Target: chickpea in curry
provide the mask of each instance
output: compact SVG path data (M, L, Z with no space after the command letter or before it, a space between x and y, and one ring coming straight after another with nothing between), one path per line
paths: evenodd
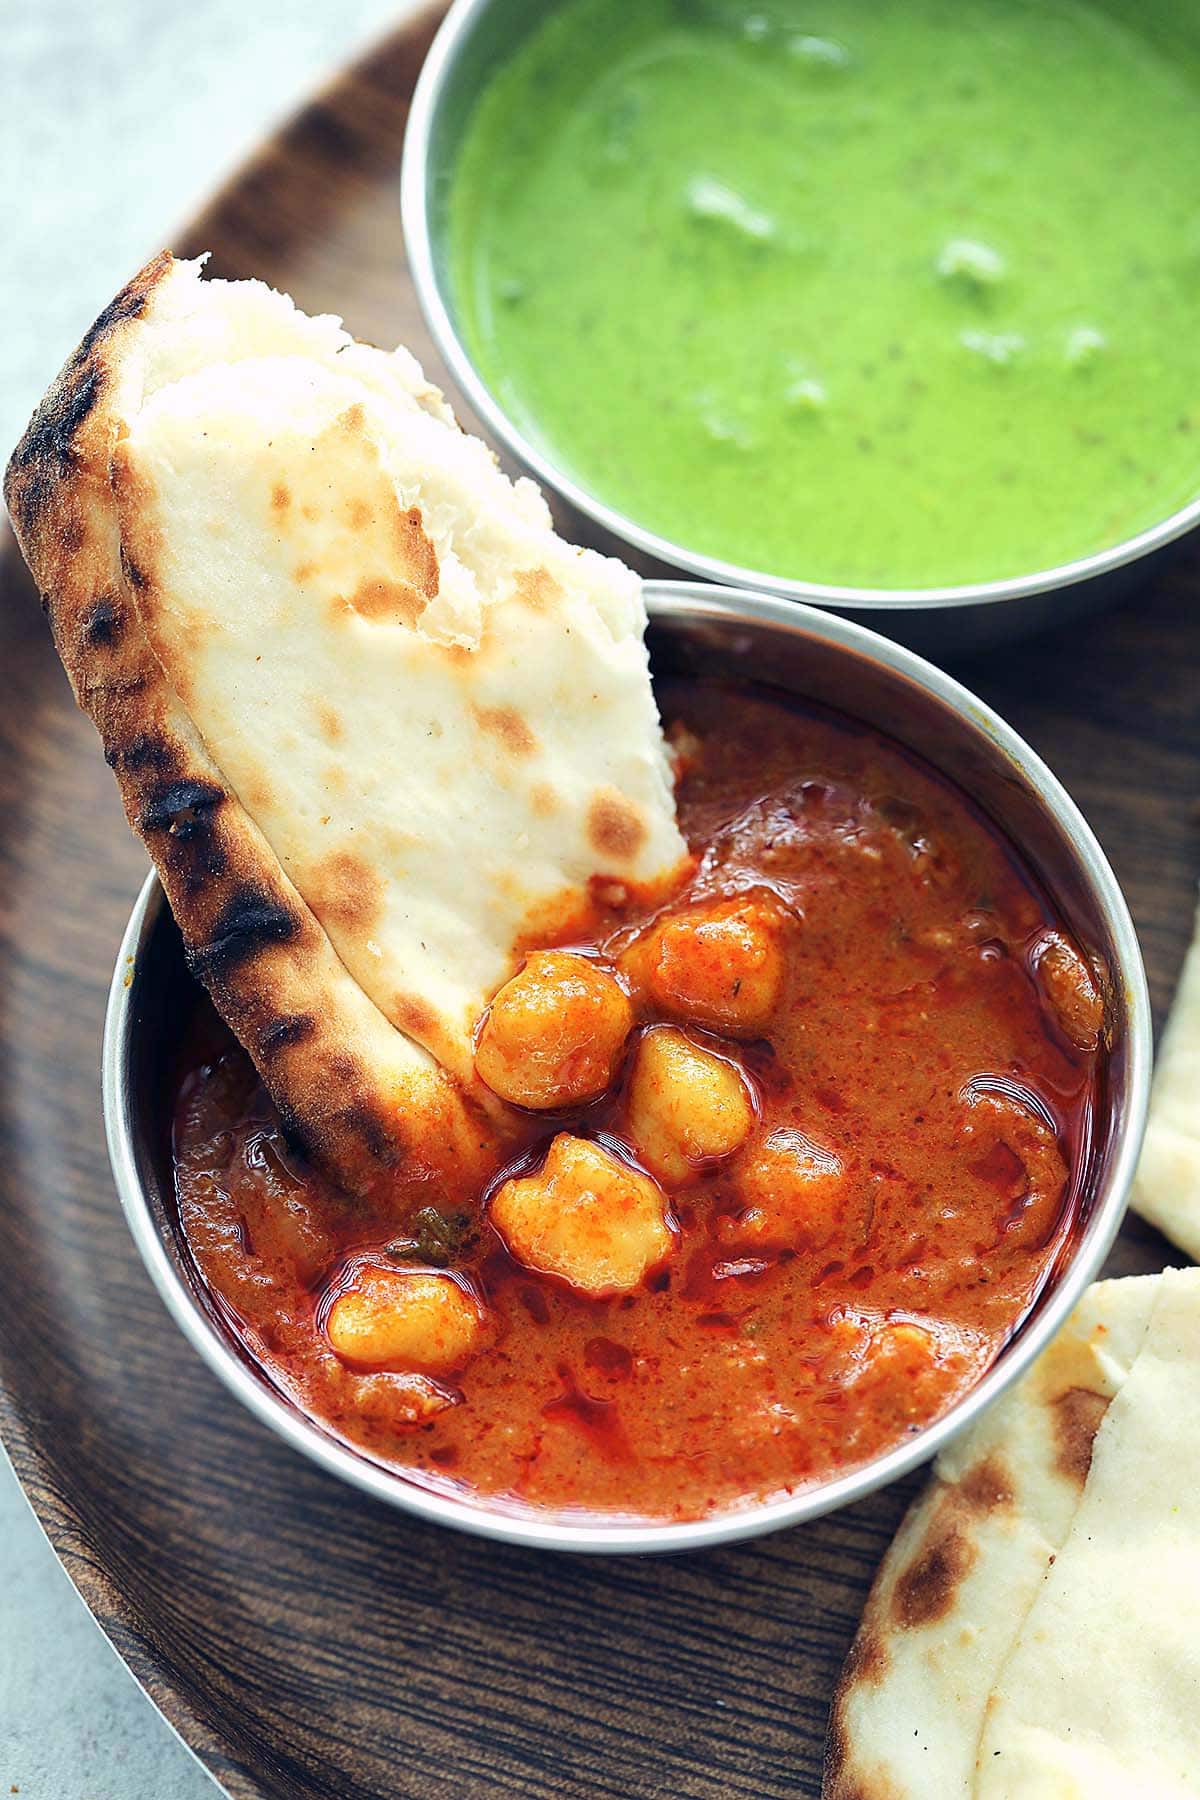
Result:
M1036 1302L1075 1228L1086 1192L1091 1122L1105 1079L1100 979L1015 850L953 785L881 734L756 688L684 681L659 687L680 748L677 804L693 858L684 882L665 900L597 881L583 914L529 945L477 1024L476 1073L500 1101L491 1180L469 1193L398 1179L365 1198L345 1196L293 1153L248 1060L207 1013L197 1015L173 1109L177 1205L190 1252L224 1319L275 1383L332 1432L419 1482L514 1508L665 1520L694 1518L794 1492L869 1461L946 1411L977 1381Z

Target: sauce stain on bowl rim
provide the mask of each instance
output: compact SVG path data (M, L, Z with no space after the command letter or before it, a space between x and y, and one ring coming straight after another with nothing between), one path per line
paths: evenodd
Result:
M725 585L746 587L842 612L929 653L969 651L1055 625L1116 602L1139 583L1200 520L1200 495L1109 547L1013 576L943 585L900 587L855 586L788 577L702 552L651 529L599 496L521 428L485 380L469 346L453 300L444 205L464 128L494 61L541 13L521 0L455 0L434 42L418 82L408 124L401 181L401 209L409 263L426 323L459 391L495 441L593 525L593 542L618 554L635 551L654 561L653 573L679 570Z
M1047 849L1029 860L1089 949L1098 946L1109 967L1118 1007L1104 1151L1093 1171L1093 1194L1065 1262L1035 1310L980 1382L948 1413L875 1461L802 1493L681 1524L512 1515L500 1504L430 1491L350 1448L308 1418L246 1359L197 1287L173 1222L163 1169L161 1098L162 1051L173 1027L165 988L182 980L182 957L156 877L148 878L133 912L116 964L106 1022L103 1065L104 1112L114 1176L132 1233L154 1282L184 1335L250 1411L313 1461L379 1499L440 1523L527 1546L602 1553L682 1551L751 1537L810 1519L865 1496L929 1459L1021 1373L1055 1333L1097 1271L1119 1227L1141 1142L1148 1097L1152 1039L1144 973L1128 910L1100 848L1068 796L1043 764L1001 720L947 677L895 645L846 621L763 597L683 583L658 583L647 588L653 646L667 662L739 661L758 654L773 671L791 661L855 692L865 679L903 713L927 711L918 731L957 730L965 760L984 758L997 798L1011 794L1045 824ZM1070 888L1076 916L1086 906L1091 923L1071 917Z

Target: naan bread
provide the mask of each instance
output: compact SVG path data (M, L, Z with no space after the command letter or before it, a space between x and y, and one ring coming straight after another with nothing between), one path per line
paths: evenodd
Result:
M1178 987L1158 1051L1147 1129L1132 1196L1132 1206L1196 1261L1200 1261L1200 915L1198 911L1193 941L1184 962Z
M930 1486L910 1510L879 1571L834 1701L827 1748L824 1800L1101 1800L1200 1793L1200 1642L1183 1596L1200 1591L1200 1270L1097 1283L1025 1378L939 1459ZM1175 1620L1151 1624L1173 1590Z
M355 344L332 317L310 318L259 282L201 281L199 265L160 256L102 314L41 405L8 468L4 494L79 701L96 721L133 825L155 860L197 973L254 1057L292 1132L341 1178L357 1184L445 1139L445 1154L472 1154L472 1025L491 993L513 970L518 942L570 917L595 875L644 888L671 883L685 858L643 641L644 611L637 578L619 563L564 544L531 482L510 483L483 444L463 434L410 355Z
M977 1793L980 1800L1179 1800L1200 1792L1200 1271L1168 1271L1161 1277L1143 1345L1098 1431L1084 1492L1065 1541L1040 1587L990 1702L979 1749Z

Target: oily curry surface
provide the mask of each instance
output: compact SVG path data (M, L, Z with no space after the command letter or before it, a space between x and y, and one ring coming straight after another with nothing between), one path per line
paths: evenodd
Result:
M809 1486L870 1459L948 1409L982 1374L1038 1295L1079 1214L1102 1064L1102 1006L1094 975L1010 847L952 786L880 735L752 688L668 682L658 692L678 759L680 819L696 861L685 888L653 911L620 887L599 886L588 914L536 945L479 1026L477 1069L508 1105L486 1130L485 1180L468 1192L401 1176L350 1199L293 1156L249 1061L206 1013L198 1017L176 1082L174 1142L179 1219L202 1278L227 1326L278 1386L340 1437L428 1485L487 1496L500 1506L668 1520L692 1518Z

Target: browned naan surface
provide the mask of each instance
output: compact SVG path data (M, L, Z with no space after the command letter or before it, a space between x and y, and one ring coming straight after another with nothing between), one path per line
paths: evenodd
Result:
M270 847L223 781L153 653L134 601L143 573L121 555L112 480L119 432L114 407L118 365L129 336L152 307L173 260L164 252L131 281L101 314L46 396L8 464L3 493L77 699L95 723L119 786L129 822L152 857L184 936L190 967L210 991L222 1015L251 1053L297 1141L349 1183L360 1184L412 1157L416 1141L437 1142L452 1160L472 1156L474 1127L454 1087L435 1069L415 1072L402 1044L387 1052L391 1027L371 1024L369 1002L347 1011L345 974L317 920L284 875ZM426 1130L431 1111L444 1128Z

